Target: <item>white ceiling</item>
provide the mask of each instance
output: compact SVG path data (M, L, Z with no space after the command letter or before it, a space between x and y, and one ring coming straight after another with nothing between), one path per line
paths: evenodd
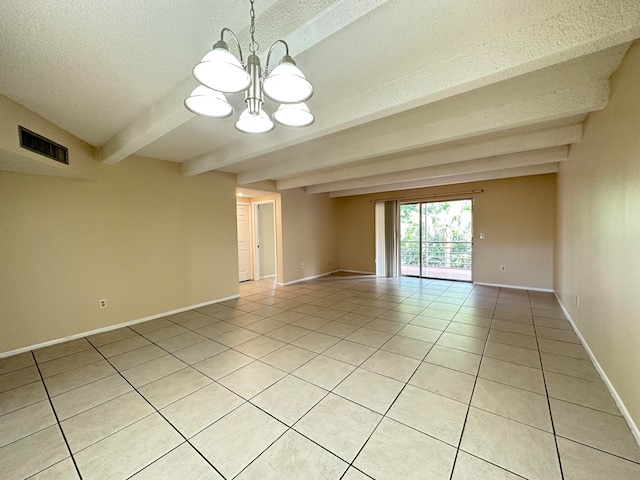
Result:
M303 129L278 128L265 136L247 136L235 131L233 124L243 105L243 94L230 96L237 114L226 120L198 119L184 108L183 100L197 84L189 72L217 39L222 26L234 30L246 51L249 41L249 1L196 0L188 1L162 0L58 0L45 2L5 0L0 4L0 92L98 148L102 162L114 165L132 153L181 163L185 176L218 170L236 173L241 186L272 179L280 189L305 187L308 193L327 192L336 196L512 176L554 172L567 155L568 146L581 140L581 124L588 113L606 107L609 80L632 41L640 36L640 2L636 0L318 0L256 0L256 35L264 64L267 47L280 37L286 40L297 63L316 88L314 96L308 103L317 118L313 126ZM273 112L274 104L266 103L265 110Z

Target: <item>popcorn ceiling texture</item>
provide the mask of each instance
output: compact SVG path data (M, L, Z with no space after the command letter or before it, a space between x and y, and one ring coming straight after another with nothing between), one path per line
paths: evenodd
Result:
M579 126L588 113L606 107L609 80L633 40L640 36L640 4L635 0L587 0L512 2L506 0L430 2L398 0L321 0L310 2L287 0L256 1L256 36L265 67L267 49L278 37L286 40L296 61L317 91L308 103L317 120L306 129L279 128L271 134L250 139L234 131L234 118L216 121L197 118L184 109L183 101L196 84L189 72L216 40L223 25L235 30L247 54L249 2L198 1L185 4L173 2L104 2L63 0L47 6L9 0L1 6L0 92L98 149L97 159L113 165L133 154L182 163L182 174L195 175L217 169L237 174L241 185L266 180L277 181L280 188L309 187L309 191L355 193L361 188L384 188L380 175L399 174L386 182L396 188L416 169L464 162L484 162L493 156L548 149L580 141L573 134L558 144L558 129ZM505 166L515 175L531 174L537 161L527 165L516 162ZM479 146L477 157L457 155L459 145ZM244 94L228 96L238 115L243 108ZM515 146L507 151L487 142L501 138ZM267 100L263 108L271 115L277 106ZM445 177L459 174L453 169L438 173ZM473 167L463 180L474 181L473 172ZM482 173L498 178L498 169ZM274 51L276 63L282 46Z

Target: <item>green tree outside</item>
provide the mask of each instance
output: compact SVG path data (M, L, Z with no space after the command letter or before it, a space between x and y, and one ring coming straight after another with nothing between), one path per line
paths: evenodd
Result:
M472 208L472 200L461 200L457 201L406 204L400 206L401 234L401 265L420 266L420 222L422 221L423 266L467 269L471 268ZM419 216L422 209L422 219Z

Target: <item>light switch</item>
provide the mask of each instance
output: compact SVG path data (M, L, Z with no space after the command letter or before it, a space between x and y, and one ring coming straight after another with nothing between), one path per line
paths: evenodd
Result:
M480 239L483 240L484 240L484 233L480 233L479 236L480 234Z

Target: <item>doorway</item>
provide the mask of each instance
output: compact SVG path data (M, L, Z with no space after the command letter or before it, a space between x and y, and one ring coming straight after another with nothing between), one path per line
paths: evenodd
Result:
M472 281L473 276L472 253L472 209L473 203L471 199L449 201L404 203L400 205L400 241L401 275L425 278L466 281Z
M254 213L255 248L254 275L254 279L258 280L266 278L276 277L276 236L275 203L272 199L268 201L258 202L253 203Z
M262 280L266 283L273 282L282 282L282 259L281 232L280 193L236 187L238 255L238 269L240 282L251 280L257 281Z

